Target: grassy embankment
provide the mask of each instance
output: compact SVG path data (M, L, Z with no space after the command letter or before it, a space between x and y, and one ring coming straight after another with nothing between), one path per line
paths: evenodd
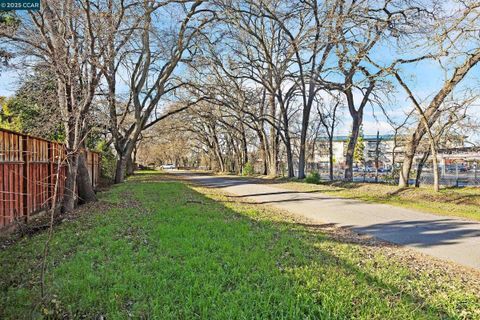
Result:
M389 251L402 249L391 248L386 251L372 244L352 243L292 222L287 216L263 206L238 203L214 190L189 186L181 182L163 181L161 175L148 173L137 177L102 194L99 202L74 219L65 222L55 229L46 281L48 297L43 303L39 297L39 265L46 234L42 233L21 240L0 252L2 293L0 303L0 318L32 318L44 315L115 319L119 318L200 319L397 319L480 318L479 284L464 280L465 274L446 273L441 268L412 266Z

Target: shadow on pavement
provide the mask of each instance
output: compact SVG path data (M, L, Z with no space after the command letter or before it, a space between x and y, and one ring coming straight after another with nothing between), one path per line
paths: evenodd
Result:
M408 218L405 220L394 220L387 222L361 226L342 224L342 227L350 229L361 234L368 234L387 241L403 245L409 245L421 248L433 247L461 243L463 239L467 239L472 245L476 243L480 248L480 224L476 222L465 221L457 219L441 218L424 219L420 218L417 220ZM233 195L228 198L232 198L231 202L238 202L238 199L250 198L253 201L240 201L246 204L275 204L314 201L341 200L341 205L346 205L351 206L358 205L358 200L335 197L322 196L321 193L317 196L309 196L305 192L280 190L276 192L252 193L244 195ZM187 173L181 175L195 182L207 187L219 188L249 184L258 184L262 182L254 179L249 179L190 175ZM265 200L257 197L267 196L275 196L277 195L287 195L286 199L279 199ZM256 197L259 201L254 201ZM403 192L400 188L399 192ZM298 193L298 197L294 196Z
M397 220L386 223L373 224L368 226L360 227L350 226L352 230L361 233L371 234L385 240L392 241L399 244L410 245L423 248L444 245L449 245L458 243L460 239L469 238L478 238L478 243L480 247L480 229L478 229L478 223L448 219L422 220L403 221Z

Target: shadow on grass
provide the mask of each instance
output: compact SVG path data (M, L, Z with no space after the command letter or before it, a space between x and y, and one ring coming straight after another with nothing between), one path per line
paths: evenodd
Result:
M381 239L398 244L415 246L424 248L458 244L464 242L464 240L474 242L480 238L480 224L476 222L453 219L439 219L435 218L428 220L396 220L382 223L361 226L330 223L334 226L352 230L358 233L363 234L372 235ZM341 200L343 205L353 206L358 205L358 200L332 197L326 198L317 197L313 198L300 197L293 199L274 200L266 201L242 201L239 203L250 205L263 205L289 203L297 203L302 204L307 201ZM237 200L226 200L225 203L237 203ZM318 214L319 220L323 217L320 209ZM310 226L322 226L331 224L322 224L316 225L314 224Z
M411 239L402 243L409 244L419 244L423 246L446 244L453 244L457 240L468 237L476 237L480 236L480 230L476 229L464 229L470 225L479 225L472 222L460 222L447 219L443 219L439 221L393 221L392 223L371 225L363 228L352 228L351 226L341 227L343 229L352 229L360 233L375 233L380 230L384 230L388 233L407 234L413 235L413 239L422 239L427 241L415 241ZM283 230L288 229L307 237L307 241L301 245L305 248L311 247L312 242L316 236L302 228L320 230L328 228L337 227L335 223L323 224L309 224L298 223L274 222L275 227ZM383 289L387 287L391 293L399 289L384 283L374 276L365 273L354 265L333 255L328 254L331 259L335 264L339 263L345 269L354 273L358 273L362 275L361 277L366 279L369 284L374 284ZM306 193L314 193L317 191L304 192L286 191L236 196L228 196L228 198L238 199L255 196L278 195ZM259 202L239 202L242 204L248 204L250 205L300 201L317 200L322 198L316 197L314 198L300 198L284 200ZM413 301L421 301L423 298L412 296L407 297ZM442 315L448 311L445 310L435 309L438 315ZM380 242L367 242L371 246L378 246ZM225 200L221 203L238 203L238 201ZM216 188L215 184L205 186L208 188ZM322 199L336 199L347 200L343 198L329 198ZM433 237L430 233L436 233ZM320 254L325 255L323 251ZM382 246L387 244L381 243ZM263 222L255 222L261 224Z
M328 269L333 270L336 276L348 275L353 277L360 288L364 283L368 288L368 294L378 295L381 300L390 302L388 314L398 316L400 315L389 312L396 308L396 303L410 309L409 316L413 315L415 311L423 310L419 314L425 313L431 316L440 317L451 315L451 309L426 304L425 297L419 296L405 292L405 290L381 280L379 276L360 268L358 263L343 258L328 251L320 249L315 244L326 239L319 240L319 230L336 227L335 223L323 224L299 223L272 221L263 221L255 219L251 222L260 228L276 234L281 233L287 233L298 242L297 245L305 251L310 259L302 264L293 257L283 262L281 268L291 270L285 275L288 279L296 274L298 270L312 269L318 268L318 262L322 265L321 270L316 270L320 274ZM350 314L346 313L345 316L350 317L359 316L354 313L364 307L361 295L357 298L350 301L353 305L358 304L352 309ZM229 214L239 216L245 219L251 218L235 209L223 208ZM341 241L329 239L335 246L347 243L357 244L353 241ZM369 246L375 247L387 245L380 242L368 242ZM196 196L204 198L204 195L192 190ZM381 309L374 308L369 311L382 313ZM229 200L215 203L221 205ZM240 260L249 260L245 257L239 257ZM282 260L281 256L272 258ZM335 288L340 292L343 288ZM291 250L287 246L284 250ZM393 264L389 268L396 268ZM334 319L340 315L333 315ZM328 310L326 314L332 315ZM348 226L343 229L350 229ZM322 303L321 299L318 303Z
M60 239L72 239L63 250L71 255L65 258L65 252L56 252L50 275L56 275L49 283L48 291L58 296L68 307L66 312L71 316L143 317L178 318L354 318L438 318L455 315L451 306L427 303L424 296L416 295L414 290L399 287L393 283L407 283L410 275L385 280L385 268L395 275L399 268L393 264L385 264L376 269L363 268L363 259L345 258L356 254L352 247L345 248L343 243L323 236L297 224L273 221L267 216L259 216L240 209L232 209L182 184L158 183L156 179L145 175L146 179L138 178L110 191L118 202L118 210L108 216L98 213L94 214L85 234L75 234L78 230L70 228L56 230L54 243ZM38 237L33 238L2 252L1 261L3 266L0 307L5 318L12 315L12 306L26 307L25 314L30 314L29 308L38 302L24 291L38 289L38 284L21 283L28 280L19 276L27 270L35 272L35 260L28 254ZM21 268L5 263L7 254L14 255L8 261L22 264ZM5 285L9 276L18 280L15 287ZM132 209L129 197L135 198L136 206ZM336 250L346 250L345 254L336 254ZM329 226L317 225L318 229Z
M349 227L362 234L369 234L387 241L399 244L410 245L423 248L456 244L465 241L475 241L480 238L480 223L454 219L441 219L433 217L429 219L413 219L397 220L381 223L366 225L353 225ZM234 203L240 200L243 204L254 205L272 205L297 203L300 205L311 204L303 210L311 212L311 205L320 204L324 201L336 201L339 205L349 207L367 203L374 203L380 200L387 203L397 197L400 193L413 189L409 188L401 188L396 192L380 197L374 200L359 196L342 197L328 196L322 196L326 191L289 191L281 190L272 192L254 193L243 195L228 195L229 200L224 201ZM251 181L243 179L239 181L233 179L225 180L224 178L205 175L191 181L207 188L221 188L226 185L241 185L247 183L251 185ZM350 214L357 216L368 213L366 208ZM322 208L317 210L319 219L322 219ZM314 196L305 196L308 194L319 194Z

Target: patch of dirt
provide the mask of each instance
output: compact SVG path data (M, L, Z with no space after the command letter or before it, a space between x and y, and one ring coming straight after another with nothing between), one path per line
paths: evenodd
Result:
M29 221L19 220L14 221L14 222L7 232L0 233L0 250L3 250L19 241L21 239L25 237L31 237L48 229L50 225L50 212L44 212L40 214L33 215ZM73 211L68 213L61 213L58 209L54 215L53 226L55 227L65 222L75 220L84 215L92 211L99 212L105 212L114 207L112 204L104 201L99 201L82 205Z

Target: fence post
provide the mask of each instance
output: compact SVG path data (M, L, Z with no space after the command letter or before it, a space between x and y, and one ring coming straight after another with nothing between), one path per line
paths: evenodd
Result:
M458 189L458 164L459 163L455 162L455 179L457 187Z
M28 221L29 217L29 212L28 189L29 174L28 151L28 136L22 136L22 153L23 169L23 173L22 177L23 181L22 192L23 210L22 214L25 216L25 220Z
M477 169L478 163L479 162L475 161L474 166L474 184L477 184Z
M94 153L90 152L91 162L91 180L92 188L95 189L95 166L94 157Z
M53 144L52 142L48 142L47 146L48 150L48 154L47 155L48 159L47 172L48 179L46 180L48 181L47 196L48 197L47 204L50 203L50 208L51 208L56 205L53 202L52 196L53 196L51 187L52 177L53 172L52 171L52 166L54 162L54 157L53 155L54 153L52 149L53 148Z

